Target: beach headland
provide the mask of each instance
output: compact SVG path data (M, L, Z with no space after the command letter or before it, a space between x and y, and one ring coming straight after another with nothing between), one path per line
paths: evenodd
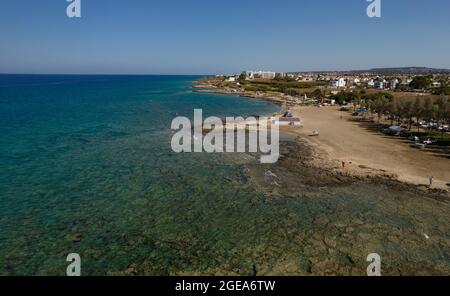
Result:
M285 102L285 95L281 93L277 92L273 92L267 91L264 92L260 91L250 91L243 89L230 85L220 83L220 80L201 80L199 81L195 81L193 85L193 92L202 93L208 93L230 95L236 95L242 97L253 99L266 100L280 105Z

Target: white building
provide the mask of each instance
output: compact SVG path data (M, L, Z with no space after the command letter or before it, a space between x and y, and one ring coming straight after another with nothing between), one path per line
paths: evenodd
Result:
M397 88L399 84L399 80L398 79L394 79L390 81L390 89L392 89L393 90Z
M265 71L246 71L245 74L248 79L262 78L263 79L273 79L276 77L276 73L275 72Z
M385 83L382 81L376 81L374 84L374 88L379 89L384 89Z
M274 72L261 72L261 77L264 79L274 79L276 77L276 73Z
M346 86L346 80L344 78L340 78L336 80L331 80L331 83L332 87L341 88Z

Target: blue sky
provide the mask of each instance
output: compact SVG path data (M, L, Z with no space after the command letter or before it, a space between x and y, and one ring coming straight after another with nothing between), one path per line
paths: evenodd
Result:
M450 0L382 0L382 19L369 19L366 14L366 0L206 0L82 0L82 19L69 19L65 13L68 3L64 0L0 0L0 73L157 74L198 74L231 73L247 69L270 69L278 71L341 70L379 67L422 66L450 68Z

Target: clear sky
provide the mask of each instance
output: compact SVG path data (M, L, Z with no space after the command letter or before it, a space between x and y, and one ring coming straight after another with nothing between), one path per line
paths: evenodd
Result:
M248 69L259 69L283 71L338 70L365 69L376 67L418 66L450 68L450 0L382 0L382 19L369 19L366 14L367 0L125 0L81 0L83 16L79 19L69 19L66 15L67 0L0 0L0 73L5 73L154 74L198 74L233 73Z

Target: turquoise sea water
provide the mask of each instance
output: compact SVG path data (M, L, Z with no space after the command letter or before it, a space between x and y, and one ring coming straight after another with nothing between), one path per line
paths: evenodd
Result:
M83 275L239 274L347 274L364 275L367 267L366 255L376 252L382 255L384 274L450 274L450 243L448 205L402 186L364 181L327 188L302 187L303 180L280 170L280 182L287 178L298 185L281 196L268 195L251 181L242 162L221 154L174 154L170 147L171 136L170 125L176 114L192 117L194 108L203 108L205 115L227 116L269 114L280 108L270 103L231 96L191 93L191 84L197 77L152 76L0 76L0 275L66 275L68 253L80 253ZM257 172L262 180L268 168L257 166ZM318 171L312 175L320 179L322 173ZM307 178L306 168L299 168Z
M226 96L191 93L191 82L199 77L151 76L20 76L2 75L0 79L0 162L2 166L0 173L0 274L65 274L65 256L71 252L81 253L84 274L102 274L126 269L131 264L141 264L149 257L155 257L155 266L147 270L154 274L165 274L171 267L170 242L190 233L195 240L188 248L206 247L201 228L206 226L202 211L221 212L214 203L215 198L236 198L242 189L231 186L223 178L239 178L237 170L230 166L219 165L211 155L178 155L171 152L170 145L171 134L170 125L176 114L192 117L194 108L203 108L205 115L230 116L271 113L278 108L271 103Z

